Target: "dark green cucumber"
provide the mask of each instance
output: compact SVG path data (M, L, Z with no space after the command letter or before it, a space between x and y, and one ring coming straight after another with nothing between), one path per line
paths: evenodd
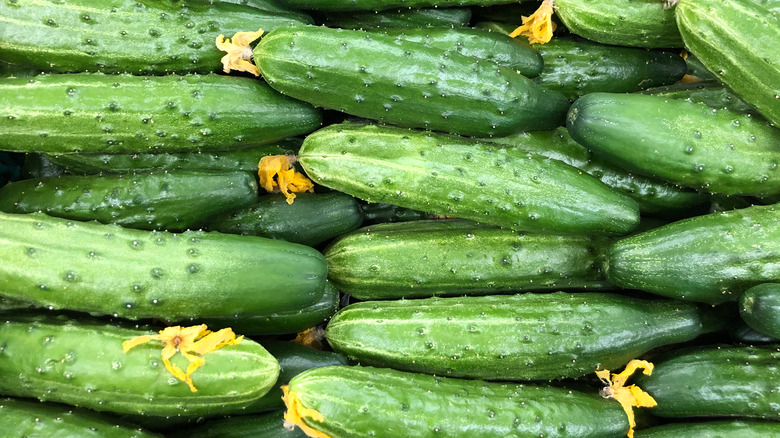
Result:
M562 162L519 150L446 135L381 126L340 124L328 126L307 137L299 153L299 161L307 173L315 182L371 202L383 202L423 211L469 219L513 229L554 233L584 234L593 232L628 233L638 224L638 206L632 199L616 193L599 181Z
M341 309L327 325L326 338L334 349L363 364L438 375L493 380L545 380L580 377L600 369L615 369L656 347L690 340L702 333L702 321L696 305L664 300L650 301L603 293L573 293L558 292L549 294L523 294L508 296L462 297L356 303Z
M766 335L757 331L748 325L740 318L728 326L728 335L733 343L753 345L762 344L777 343L778 339Z
M498 437L536 438L541 437L615 438L624 437L629 428L626 416L617 402L605 399L595 394L546 386L506 384L432 376L371 367L326 367L307 371L293 378L288 389L303 407L321 413L322 421L316 421L304 413L301 420L308 426L333 437L398 437L405 436L422 438L449 437L491 438Z
M745 292L739 300L741 317L748 325L759 332L776 339L780 339L780 283L767 283L752 287Z
M366 226L379 223L398 222L413 221L432 218L428 213L384 203L368 203L364 202L360 204L364 214L364 220L362 225Z
M21 215L0 213L0 293L9 298L33 302L37 306L119 316L132 319L155 318L177 321L203 317L229 317L235 314L269 313L303 308L319 300L324 292L327 264L320 253L306 246L257 237L190 231L179 234L126 229L119 226L79 222L50 217L40 213Z
M75 409L52 403L43 403L3 397L0 401L0 429L6 437L66 437L125 438L161 438L161 436L128 424L119 423L108 418L83 409Z
M66 2L55 2L43 0L19 0L0 3L0 59L50 72L70 72L101 71L107 73L159 74L195 72L204 73L220 70L223 53L213 44L219 33L231 37L235 32L262 29L268 31L278 27L310 23L311 19L297 12L269 11L252 7L221 2L187 2L119 0L73 0Z
M121 343L138 336L156 333L148 330L124 328L91 321L85 318L75 320L41 317L22 317L15 319L7 319L0 326L0 345L4 354L0 366L0 393L10 395L64 403L100 411L161 417L170 415L193 416L237 413L270 390L279 374L279 363L259 344L245 338L238 344L223 347L204 356L205 363L191 375L197 392L192 392L186 383L175 378L162 363L162 343L155 341L140 345L125 353ZM188 362L179 353L170 361L185 370Z
M167 436L171 438L309 438L306 434L297 428L291 430L286 427L283 416L284 412L280 410L264 414L252 415L243 415L227 418L208 421L204 424L178 431Z
M539 86L513 70L463 55L380 33L312 26L300 26L285 29L280 28L263 37L254 50L254 60L268 84L281 93L327 109L335 109L353 115L408 127L416 127L474 136L506 135L520 131L551 129L562 125L569 103L562 95Z
M653 415L664 417L736 417L780 420L780 393L777 389L780 384L780 375L777 371L780 354L776 345L763 347L734 347L725 345L701 347L673 352L664 360L655 362L655 368L651 376L637 376L636 383L652 396L658 404L652 411Z
M234 171L243 171L257 174L259 160L265 155L273 155L296 154L303 140L296 138L289 138L278 142L227 151L170 153L104 154L73 154L47 155L47 159L56 164L65 168L71 174L86 174L109 173L120 174L151 171L175 171L182 170L211 172Z
M0 210L9 213L22 213L43 212L51 216L83 221L94 220L103 223L112 223L131 228L158 230L180 231L201 226L212 216L249 205L256 202L258 188L254 177L247 172L213 173L176 171L172 172L155 172L131 175L110 175L64 176L51 178L29 179L9 184L0 189Z
M437 295L479 295L505 293L511 291L564 289L597 289L608 287L602 269L602 256L606 241L583 236L565 236L520 233L468 221L431 220L382 224L363 228L340 238L328 247L324 254L328 262L328 278L342 291L362 300L425 297Z
M619 166L638 173L663 179L672 183L725 195L767 195L780 193L780 131L760 118L723 109L715 110L703 104L639 94L592 93L581 98L572 106L568 116L567 127L573 139Z
M48 155L35 153L27 153L23 155L25 156L20 175L21 179L32 178L45 178L62 176L67 173L65 168L51 161Z
M147 77L82 73L78 74L43 75L33 78L0 78L0 150L55 153L90 153L195 152L202 150L220 150L266 143L305 133L317 128L322 120L321 112L307 104L283 96L255 79L210 75Z
M715 303L737 300L746 289L762 283L780 281L780 205L765 206L756 206L686 219L620 240L614 244L607 254L608 261L607 278L614 284L631 289L638 289L678 299Z
M294 8L309 10L334 11L378 11L390 9L404 8L415 9L420 8L435 7L437 8L467 6L485 6L489 5L511 3L513 0L319 0L315 2L308 0L280 0L280 2Z
M755 113L755 109L740 98L730 90L714 80L712 81L684 83L680 82L672 85L647 89L642 92L644 94L649 94L661 96L668 99L680 99L692 102L698 102L703 103L711 108L718 109L725 109L736 112L749 113Z
M650 48L674 48L683 47L683 42L675 20L675 10L666 8L663 1L644 0L555 0L555 13L572 33L603 44Z
M675 8L676 21L687 49L697 57L706 68L744 100L753 106L775 126L780 126L780 53L777 49L777 43L780 39L780 12L773 12L756 0L681 0Z
M723 212L738 209L746 208L754 205L748 198L739 196L733 196L715 195L711 197L709 213Z
M732 437L737 438L764 438L780 436L780 423L772 422L733 420L711 420L697 423L681 423L669 424L636 431L633 438L727 438Z
M463 27L468 25L472 14L471 9L454 7L450 8L432 8L404 9L364 12L332 12L323 14L318 21L328 26L349 29L362 29L369 30L375 28L409 28L432 27Z
M356 229L363 223L363 212L356 200L351 196L338 192L315 194L308 193L298 194L292 204L288 204L282 194L259 197L252 205L229 211L212 218L208 223L208 229L225 233L260 236L313 246Z
M717 82L717 76L708 70L702 64L693 54L688 53L685 58L687 66L687 74L693 77L691 79L702 81L713 81Z

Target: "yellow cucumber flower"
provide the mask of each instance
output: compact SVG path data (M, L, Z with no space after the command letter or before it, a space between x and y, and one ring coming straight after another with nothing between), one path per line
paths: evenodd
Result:
M287 408L284 415L285 427L289 430L293 430L297 425L308 437L317 438L331 438L330 436L322 432L316 430L309 426L304 422L302 417L309 417L312 421L323 422L325 416L313 409L305 408L295 392L289 392L289 385L282 385L283 396L282 398Z
M509 36L513 38L522 35L528 37L531 44L540 43L546 43L550 41L556 26L552 20L552 16L554 12L553 7L553 0L544 0L540 7L530 16L522 16L522 25L516 28Z
M283 193L288 204L292 204L296 196L295 193L306 192L314 192L314 186L312 181L302 174L295 171L293 165L297 158L286 155L272 155L264 157L260 160L258 174L260 180L260 184L267 192L279 192Z
M607 386L602 389L601 395L606 398L612 398L620 403L628 418L629 424L628 437L633 438L634 430L636 424L633 411L633 407L655 407L657 403L650 395L635 385L624 386L626 381L636 370L641 368L645 375L651 375L654 367L652 363L646 361L636 360L632 360L626 366L623 372L610 375L610 370L604 370L596 371L598 378Z
M260 76L260 72L257 66L251 62L253 52L249 44L262 36L264 30L260 29L256 32L239 32L235 34L232 40L226 38L221 33L216 39L216 47L220 50L228 53L221 58L223 66L223 71L228 74L232 70L249 72L256 76Z

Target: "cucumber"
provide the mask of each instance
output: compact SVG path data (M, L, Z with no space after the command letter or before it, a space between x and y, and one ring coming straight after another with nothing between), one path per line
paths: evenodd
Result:
M313 420L311 412L300 412L301 420L306 426L332 437L391 437L410 436L422 438L445 437L471 437L475 438L510 437L524 438L576 436L580 438L597 438L624 437L629 427L626 415L618 403L604 399L595 394L546 386L507 384L439 377L379 368L342 366L318 368L301 373L290 381L289 394L294 396L301 409L313 410L322 415L321 421Z
M250 236L241 236L193 231L178 234L127 229L114 225L78 222L47 216L39 213L20 215L0 213L0 293L8 298L33 302L36 306L112 315L130 319L151 318L180 321L203 317L227 317L237 314L269 313L302 308L319 300L324 292L327 264L321 253L302 245Z
M258 172L258 163L263 156L273 155L296 154L303 140L296 138L289 138L278 142L227 151L167 153L107 154L73 154L47 155L48 160L66 169L71 174L88 174L107 173L122 174L157 170L162 171L176 171L181 170L214 172L233 171Z
M332 11L379 11L388 9L405 8L414 9L432 7L438 8L464 6L486 6L496 4L502 4L511 3L513 0L319 0L315 2L308 0L279 0L284 4L290 7L309 10Z
M66 176L47 178L28 179L10 184L0 189L0 210L9 213L22 213L43 212L51 216L83 221L94 220L103 223L112 223L131 228L158 230L180 231L201 226L209 217L256 202L258 187L253 176L245 172L215 173L189 172L155 172L124 176L118 175Z
M713 213L745 208L755 205L747 198L738 196L730 196L716 195L711 197L711 203L709 213Z
M684 46L675 19L675 11L664 7L664 2L653 0L555 0L556 14L559 18L572 33L603 44L649 48L679 48Z
M739 299L741 317L748 325L759 332L776 339L780 339L780 283L767 283L752 287L745 292Z
M260 344L245 338L238 344L226 346L204 356L206 362L191 375L198 392L192 392L186 383L175 378L163 365L161 344L157 341L140 345L123 354L122 343L137 336L152 334L149 330L125 328L87 320L33 316L6 319L0 326L0 342L4 357L0 364L0 393L74 405L99 411L160 417L169 415L194 416L236 413L268 392L278 377L279 364ZM178 353L171 361L185 370L187 361Z
M222 150L271 142L287 137L306 133L319 127L322 120L321 112L307 104L280 95L268 86L250 78L227 77L222 75L200 75L149 77L82 73L78 74L43 75L33 78L0 78L0 129L3 133L0 143L0 150L53 153L126 153Z
M697 423L680 423L663 425L636 431L633 438L676 438L680 437L693 438L726 438L730 437L749 438L763 438L775 436L780 436L780 424L771 422L736 420L711 420Z
M561 162L510 148L504 148L468 139L391 127L342 124L329 126L307 137L299 153L299 161L308 175L316 182L370 202L389 203L403 207L463 218L513 229L554 233L629 233L638 223L638 207L632 199L614 192L601 182Z
M725 109L736 112L747 113L756 113L754 108L745 102L730 90L714 80L712 81L707 81L687 83L677 83L669 86L665 86L646 89L641 93L656 95L669 99L680 99L692 102L698 102L703 103L711 108L718 109Z
M687 70L687 74L694 77L700 81L712 81L717 82L717 76L708 70L702 64L694 55L689 53L685 58L688 69Z
M222 419L211 420L201 425L184 429L168 435L169 438L309 438L306 434L297 428L292 430L286 429L283 416L284 412L280 410L264 414L238 416Z
M51 161L48 155L33 153L26 153L24 156L24 161L20 173L20 179L33 178L45 178L62 176L67 173L65 168Z
M571 108L568 116L567 127L573 139L617 165L644 175L660 178L672 183L725 195L768 195L780 193L780 171L777 166L780 161L780 131L759 118L726 110L714 110L706 105L654 96L638 94L593 93L579 99Z
M318 21L328 26L349 29L396 28L445 27L462 27L467 26L471 18L472 12L470 8L462 8L452 7L445 8L396 9L392 10L361 12L336 12L324 13Z
M654 348L693 339L702 333L702 322L697 306L674 301L640 300L614 294L557 292L549 294L523 294L508 296L461 297L357 303L341 309L327 325L326 337L332 348L363 364L438 375L491 380L545 380L581 377L598 369L615 369Z
M617 241L607 252L607 279L614 284L625 288L642 290L677 299L697 301L714 304L729 301L736 301L742 293L752 286L780 280L780 205L756 206L686 219Z
M777 345L762 347L707 346L673 352L666 359L655 362L655 368L651 376L638 376L635 382L657 401L658 406L653 409L653 414L662 417L690 417L697 416L758 418L775 421L780 419L780 412L777 407L780 402L780 393L776 390L780 384L780 377L776 371L780 355Z
M328 277L340 290L362 300L425 297L437 295L482 295L530 290L571 289L597 289L608 287L602 269L603 240L582 236L566 236L520 233L468 221L430 220L382 224L363 228L341 237L329 246L324 254L328 262Z
M571 100L593 92L611 92L616 93L633 92L652 87L672 84L678 81L685 75L687 68L685 60L676 53L665 51L654 51L628 47L611 46L576 38L557 37L545 44L533 44L534 48L539 51L544 61L544 67L541 73L535 80L537 84L561 93Z
M731 324L728 328L728 334L730 339L733 343L753 345L758 344L764 344L777 343L778 339L766 335L757 331L748 325L741 319Z
M221 2L187 2L119 0L71 0L67 2L55 2L43 0L17 0L0 3L0 59L48 72L69 72L100 71L107 73L160 74L197 72L204 73L220 70L222 53L215 47L214 40L219 33L231 36L236 32L263 28L266 32L278 27L311 23L311 18L296 12L268 11L252 7Z
M780 126L780 52L776 49L780 36L780 2L776 2L777 11L771 11L766 5L754 0L680 0L675 9L676 20L687 49L696 56L707 69L715 74L717 78L755 108L775 126Z
M425 219L429 219L431 215L420 211L396 206L391 204L379 203L368 203L364 202L360 204L364 214L363 226L371 225L380 223L397 222L413 221Z
M496 66L492 63L379 33L311 26L280 28L264 36L254 49L254 60L268 84L281 93L327 109L335 109L352 115L407 127L416 127L474 136L499 136L530 129L543 130L561 126L570 103L562 95L541 87L510 69ZM325 53L339 55L321 56Z
M161 438L161 436L144 430L132 425L119 423L110 419L85 410L71 408L52 403L43 403L3 397L0 401L0 428L6 437L63 437L130 438Z
M251 205L225 212L212 218L208 223L208 229L225 233L259 236L314 246L338 236L357 229L363 221L363 212L354 197L338 192L316 194L308 193L298 194L293 204L288 204L283 194L275 195L261 196Z

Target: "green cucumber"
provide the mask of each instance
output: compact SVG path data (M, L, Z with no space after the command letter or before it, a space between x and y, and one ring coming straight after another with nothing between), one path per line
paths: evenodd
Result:
M572 33L603 44L650 48L679 48L684 46L675 19L675 10L665 8L663 1L645 0L555 0L555 10L558 17Z
M740 307L740 314L743 320L751 327L759 332L776 339L780 339L780 283L768 283L755 286L749 289L741 296L739 301Z
M41 75L34 78L0 78L0 123L0 150L61 154L78 152L89 153L195 152L203 150L222 150L271 142L295 135L304 134L319 127L322 120L321 112L307 104L282 96L266 85L253 79L213 75L200 75L149 77L82 73Z
M396 28L445 27L463 27L468 25L472 14L471 9L453 7L451 8L435 8L403 9L363 12L332 12L323 14L318 21L328 26L349 29Z
M407 127L416 127L474 136L500 136L531 129L542 130L561 126L569 103L562 95L541 87L514 71L492 63L380 33L312 26L299 26L278 29L263 37L254 50L254 60L268 84L281 93L327 109L335 109L353 115Z
M466 6L486 6L496 4L502 4L511 3L513 0L319 0L315 2L308 0L279 0L284 4L290 7L307 10L334 11L378 11L390 9L405 8L414 9L431 7L438 8Z
M637 376L636 383L653 397L658 404L652 411L653 415L664 417L736 417L780 420L780 393L777 389L780 384L780 376L777 372L777 366L780 355L776 345L763 347L735 347L722 345L701 347L673 352L664 360L656 361L652 376Z
M62 176L68 173L65 168L51 161L48 155L35 153L26 153L20 173L21 179L32 178L45 178Z
M702 64L693 54L688 53L685 58L687 66L687 74L694 77L694 80L705 81L717 81L717 76L708 70Z
M736 420L712 420L696 423L679 423L663 425L636 431L634 438L722 438L734 437L745 438L764 438L776 436L780 436L780 423L771 422Z
M638 206L632 199L614 192L604 184L564 163L534 154L468 139L391 127L343 124L329 126L308 136L299 153L299 161L306 172L315 182L370 202L382 202L434 213L454 216L513 229L554 233L586 234L595 232L628 233L639 223Z
M641 93L656 95L669 99L681 99L693 102L698 102L703 103L711 108L718 109L725 109L736 112L747 113L755 113L755 109L740 98L730 90L718 82L714 81L684 83L680 82L672 85L646 89Z
M625 414L618 403L604 399L595 394L546 386L507 384L439 377L380 368L343 366L320 368L303 372L290 381L289 391L303 408L313 410L322 415L321 421L312 419L310 414L303 413L301 419L307 426L332 437L396 437L405 436L422 438L449 437L491 438L498 437L536 438L541 437L616 438L625 436L629 426Z
M705 302L713 304L729 301L736 301L745 290L756 285L780 280L780 205L756 206L686 219L617 241L607 253L607 279L614 284L625 288L642 290L677 299Z
M107 173L122 174L157 170L162 171L175 171L182 170L211 172L242 171L253 173L258 173L258 163L263 156L273 155L296 154L303 140L296 138L289 138L278 142L227 151L170 153L104 154L73 154L47 155L48 160L66 169L71 174L88 174Z
M288 204L283 194L275 195L261 196L251 205L225 212L210 219L207 226L209 230L225 233L259 236L314 246L338 236L357 229L363 221L363 212L356 200L351 196L338 192L316 194L308 193L298 194L292 204Z
M186 383L175 378L162 363L162 343L154 341L138 346L124 354L122 343L135 337L155 333L148 330L125 328L82 319L34 317L6 318L0 326L0 344L3 353L0 363L0 393L10 395L64 403L100 411L161 417L174 415L193 416L237 413L270 390L278 377L279 363L259 344L245 338L239 344L226 346L202 356L206 362L191 375L197 392L192 392ZM185 370L189 362L177 353L170 361Z
M291 430L285 427L284 412L280 410L264 414L252 415L243 415L222 419L210 420L203 424L192 427L167 435L170 438L309 438L306 434L297 428Z
M717 78L758 111L776 126L780 126L780 55L776 45L780 38L780 12L772 11L755 0L680 0L674 11L679 29L688 50L696 56L707 69L715 74Z
M644 175L660 178L675 184L726 195L768 195L780 193L780 131L760 118L723 109L715 110L706 105L687 101L666 99L660 95L593 93L581 98L572 106L568 116L567 127L573 139L619 166Z
M742 319L739 319L728 326L728 334L732 343L753 345L758 344L778 343L778 339L766 335L757 331L745 323Z
M161 438L161 436L128 424L119 423L108 418L85 410L71 408L52 403L43 403L3 397L0 401L0 429L6 437L66 437L125 438Z
M112 223L131 228L158 230L180 231L201 226L212 216L249 205L256 201L258 187L253 176L245 172L217 173L189 172L155 172L131 175L110 175L64 176L51 178L29 179L9 184L0 189L0 210L9 213L22 213L43 212L51 216L83 221L94 220L103 223Z
M702 333L702 320L696 305L663 300L639 300L614 294L557 292L548 294L521 294L509 296L460 297L356 303L342 309L330 320L325 335L332 348L363 364L438 375L491 380L546 380L581 377L598 369L616 369L654 348L690 340Z
M262 29L270 31L278 27L311 23L311 18L296 12L269 11L252 7L221 2L187 2L120 0L71 0L67 2L55 2L43 0L17 0L0 3L0 27L3 31L0 41L0 59L48 72L69 72L100 71L107 73L159 74L196 72L205 73L221 70L220 58L224 55L214 44L217 35L222 34L232 38L235 32Z
M746 208L754 205L748 198L737 196L715 195L711 197L711 202L709 212L710 213L722 212L732 210Z
M325 289L326 261L320 253L306 246L256 237L191 231L178 234L127 229L119 226L80 222L50 217L39 213L20 215L0 213L0 294L13 299L34 302L36 306L112 315L130 319L155 318L178 321L204 317L229 317L235 314L269 313L302 308L319 300Z
M463 220L429 220L383 224L363 228L341 237L329 246L324 253L328 263L328 277L340 290L362 300L425 297L437 295L480 295L533 290L568 289L600 289L609 286L604 279L601 259L605 241L584 236L565 236L521 233Z
M413 221L431 218L429 214L416 210L405 208L390 204L380 203L370 203L364 202L360 204L364 214L363 226L371 225L381 223L398 222Z

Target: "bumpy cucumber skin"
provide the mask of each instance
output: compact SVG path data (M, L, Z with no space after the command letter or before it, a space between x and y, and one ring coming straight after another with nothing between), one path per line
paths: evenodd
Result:
M493 380L543 380L581 377L598 369L614 369L656 347L690 340L702 333L702 323L696 305L670 301L646 301L611 294L558 292L550 294L523 294L507 296L462 297L356 303L344 308L333 317L327 326L326 337L334 349L363 364L438 375Z
M717 78L755 108L776 126L780 126L780 55L776 45L780 38L780 13L771 11L754 0L681 0L675 8L676 20L687 49L696 56L707 69L715 74Z
M776 390L780 384L780 375L777 371L780 354L776 346L756 347L708 346L676 352L663 361L656 361L652 376L641 375L636 378L636 383L653 397L659 403L652 411L653 415L664 417L690 417L694 416L758 418L772 420L780 419L780 393Z
M423 438L454 437L492 438L499 436L509 436L522 438L555 437L605 438L625 436L629 426L625 415L618 403L592 394L545 386L502 384L471 380L452 379L371 367L326 367L303 372L290 381L289 391L296 394L305 408L313 409L323 415L325 421L317 422L304 415L303 420L307 425L332 437L411 436Z
M324 253L327 260L329 279L341 290L359 299L393 299L442 295L479 295L501 293L509 291L592 288L596 289L608 287L603 275L600 257L604 244L603 240L582 236L563 236L520 233L466 221L432 220L383 224L363 228L340 238L328 247Z
M442 27L463 27L468 25L472 15L471 8L431 8L387 10L379 12L334 12L322 14L319 21L328 26L349 29L397 28Z
M137 229L178 231L202 226L208 218L217 214L246 206L256 201L258 186L253 176L245 172L217 173L189 172L155 172L124 176L116 175L76 176L71 175L52 178L28 179L10 184L0 189L0 211L19 214L24 213L43 212L51 216L84 221L95 220L102 223L111 223Z
M3 397L0 401L0 429L6 437L83 438L89 437L102 438L162 438L160 435L146 431L135 426L119 423L86 410L75 409L51 403L41 403Z
M725 421L714 421L698 422L700 423L683 423L669 424L636 431L633 438L677 438L681 437L690 438L727 438L731 437L748 438L764 438L776 436L780 436L780 424L773 422L749 421L735 420Z
M0 78L0 126L0 149L24 152L67 153L81 152L88 153L196 152L203 150L222 150L271 142L287 137L306 133L319 127L322 120L321 112L307 104L281 95L261 82L250 78L229 77L222 75L200 75L149 77L82 73L78 74L43 75L32 78Z
M308 436L298 428L292 430L285 428L284 411L278 411L256 415L242 415L223 419L211 420L204 424L166 435L170 438L308 438Z
M755 286L749 289L741 296L739 301L740 307L740 314L743 320L751 327L761 333L780 340L780 283L768 283Z
M538 84L561 93L571 100L592 92L611 92L615 93L634 92L647 88L671 84L680 80L686 73L686 61L676 53L670 52L644 50L636 48L609 46L581 39L558 37L545 44L536 44L532 46L538 50L544 61L544 67L541 73L534 81Z
M121 328L81 318L77 321L58 318L29 317L5 320L0 326L0 344L3 348L3 359L0 363L0 391L5 394L63 403L117 413L156 416L192 416L236 413L269 391L280 373L278 363L260 344L245 338L237 345L225 346L204 356L206 362L191 376L198 392L192 392L189 387L166 370L161 358L162 346L157 340L137 346L125 354L122 349L122 343L137 336L155 333L145 330ZM171 361L185 370L188 362L178 353Z
M567 119L567 127L573 139L617 165L644 175L660 178L676 184L725 195L768 195L780 193L780 131L759 118L726 110L715 110L703 104L639 94L592 93L577 100L571 108Z
M714 109L725 109L736 112L747 113L756 113L755 109L727 88L715 80L708 81L685 83L680 82L669 86L650 88L641 93L662 96L669 99L678 99L702 103Z
M686 219L617 241L607 252L607 279L614 284L625 288L642 290L677 299L699 301L714 304L729 301L736 301L745 290L760 283L777 282L780 278L780 205L758 206Z
M510 148L504 148L473 140L419 131L369 125L340 124L327 127L307 137L299 153L300 163L309 176L316 182L367 201L389 203L409 208L468 219L513 229L554 233L581 234L600 232L623 234L630 232L638 223L638 206L631 198L615 193L601 182L561 162Z
M269 31L277 27L311 23L311 19L299 13L271 11L221 2L188 2L185 6L177 2L122 0L79 0L64 2L55 2L43 0L19 0L0 3L0 58L13 63L28 65L47 72L68 72L99 71L107 73L157 74L198 72L207 73L222 69L220 59L224 54L214 44L215 37L221 33L231 38L235 32L262 29Z
M556 14L571 32L590 40L605 44L649 48L674 48L683 47L683 42L675 20L675 10L665 9L663 2L648 0L555 0Z
M335 109L349 114L402 126L423 128L464 135L484 136L505 135L521 131L551 129L562 125L570 102L560 94L543 88L516 72L489 62L379 33L311 26L299 26L294 28L278 29L263 37L254 50L254 60L268 84L281 93L327 109Z
M258 236L289 241L310 246L314 246L333 238L357 229L363 223L363 212L356 200L351 196L338 192L317 194L303 193L297 195L292 205L287 203L283 195L261 196L253 205L229 211L212 218L207 226L211 230L226 233Z
M305 246L257 237L190 231L179 234L126 229L119 226L80 222L50 217L39 213L20 215L0 213L0 292L10 298L33 302L37 306L119 316L130 319L155 318L178 321L201 317L227 317L237 314L269 313L297 309L314 303L322 296L327 269L324 257L317 251Z
M379 11L388 9L403 8L415 9L419 8L434 7L442 8L447 7L470 6L487 6L497 4L511 3L513 0L358 0L319 0L315 2L308 0L279 0L283 3L294 8L308 10L335 11Z

